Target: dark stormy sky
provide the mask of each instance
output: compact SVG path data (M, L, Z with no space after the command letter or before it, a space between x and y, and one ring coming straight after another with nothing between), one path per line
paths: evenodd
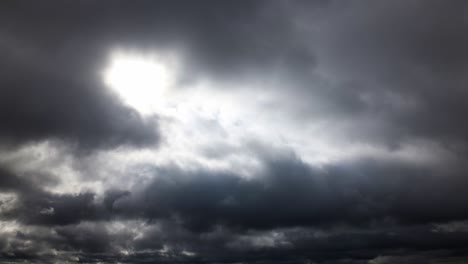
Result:
M435 0L265 1L196 0L146 1L70 0L16 1L3 0L0 4L0 263L293 263L316 264L460 264L468 262L468 2Z

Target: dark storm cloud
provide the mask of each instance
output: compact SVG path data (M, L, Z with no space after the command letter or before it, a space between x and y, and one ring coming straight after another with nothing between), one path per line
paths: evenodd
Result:
M85 219L95 219L98 211L94 203L94 194L90 193L81 193L77 195L70 195L66 194L62 195L57 194L53 194L43 190L44 178L42 182L36 182L28 177L19 175L5 168L0 167L0 191L16 194L18 198L13 207L0 212L0 218L22 221L26 223L30 223L46 225L63 225L71 223L78 223Z
M99 90L103 88L84 83L80 84L69 80L62 80L57 76L38 76L34 73L27 73L10 65L3 65L3 73L10 75L2 79L2 83L0 108L1 130L0 135L2 143L11 144L30 142L47 139L59 139L72 144L77 144L81 147L108 147L123 144L141 145L156 143L157 137L155 122L143 120L135 111L126 108L111 99L107 99Z
M188 3L181 1L168 1L131 3L126 1L116 1L111 3L84 1L52 1L37 3L7 1L2 3L0 46L3 60L0 66L2 71L1 94L1 140L14 143L52 138L58 138L88 147L115 146L121 144L145 145L157 140L152 124L133 111L124 107L100 85L101 81L97 73L102 71L106 57L112 48L123 47L143 50L154 48L176 48L185 58L180 80L195 78L197 74L213 72L230 79L233 72L246 72L266 66L280 64L303 65L307 67L314 64L313 57L301 43L295 43L291 35L291 43L285 43L285 34L292 35L294 30L281 7L289 7L285 4L266 4L261 1L242 3L207 1Z
M339 85L339 89L333 88L324 94L326 101L332 102L330 112L340 111L343 117L357 122L361 119L384 120L375 127L368 127L370 131L364 131L363 135L376 137L381 141L397 143L416 137L421 137L453 145L463 142L466 149L466 136L467 128L463 120L468 110L466 106L466 48L468 27L465 16L468 7L464 1L455 1L447 5L439 1L378 1L370 3L357 1L350 3L336 3L322 13L320 18L313 19L303 18L304 23L317 23L317 29L311 29L310 39L315 43L318 66L327 73L329 86Z
M25 190L32 189L32 187L30 183L29 182L17 177L15 174L6 169L2 167L0 167L0 190L5 191L10 191Z
M165 245L171 245L172 257L149 254L148 259L160 258L168 260L187 259L181 252L185 250L198 252L200 259L213 261L221 259L232 261L241 259L253 261L269 259L282 260L301 258L319 260L347 258L356 259L372 259L383 253L393 254L400 248L413 252L434 250L463 248L467 239L466 232L436 232L432 224L466 219L465 205L468 198L463 191L468 184L461 174L435 175L429 171L399 163L380 163L372 160L320 169L311 168L295 156L265 161L266 170L252 179L243 179L233 174L217 173L209 171L188 172L178 168L163 168L155 170L154 182L128 191L113 190L108 192L102 201L95 199L93 194L59 195L39 191L20 194L19 203L6 219L17 219L24 223L54 228L63 241L59 244L69 250L83 250L89 253L112 254L113 241L124 244L132 240L127 234L115 234L104 228L105 222L136 220L161 225L152 232L146 232L144 238L130 244L134 250L162 250ZM251 239L273 230L286 230L284 234L285 246L281 245L252 249L247 240L236 241L237 237L254 232ZM295 227L312 228L312 231L294 231ZM321 231L326 235L315 235L314 228ZM341 227L345 232L332 231Z
M194 72L201 68L206 68L211 71L238 73L245 66L252 64L263 66L283 60L294 62L289 64L308 64L311 56L300 43L295 43L294 29L287 14L292 10L288 3L263 1L245 2L221 2L208 0L190 4L184 1L141 1L137 3L131 3L127 1L100 2L86 1L50 1L46 3L8 2L4 3L3 30L14 39L22 37L25 42L35 44L45 56L44 52L54 52L56 58L61 56L77 58L79 63L64 65L71 69L88 64L94 65L96 57L100 58L104 49L120 45L136 48L166 47L169 45L181 49L180 51L194 60L189 70ZM319 1L315 6L322 6ZM54 23L58 19L62 23Z
M206 171L187 172L182 169L172 168L156 169L154 182L136 190L113 203L115 212L154 219L163 218L175 218L188 228L197 231L209 230L219 224L244 229L258 229L262 230L280 227L307 226L333 226L338 224L367 225L376 222L388 222L398 224L423 224L465 219L468 215L464 209L468 197L462 194L468 183L462 172L446 172L442 175L420 167L396 162L385 162L373 160L363 160L353 163L329 166L319 169L312 168L293 156L280 159L266 160L266 170L252 179L245 179L235 174Z
M81 35L75 34L80 22L72 19L76 24L56 23L50 19L58 19L54 14L47 13L52 5L41 4L36 7L7 1L2 4L2 25L0 29L0 50L2 58L0 65L2 76L0 86L0 143L13 144L48 139L59 139L72 144L77 144L80 148L111 147L123 144L141 146L156 143L158 138L155 121L151 119L144 120L137 112L122 105L117 98L101 85L102 81L98 73L103 70L97 67L104 63L105 55L104 44L99 38L99 32L89 35L83 31ZM68 14L62 14L65 18Z
M327 1L137 1L37 1L3 1L0 6L0 144L10 146L54 138L87 149L118 147L122 145L148 146L158 141L157 122L123 105L116 96L104 88L99 75L111 48L120 47L138 50L175 50L185 63L178 75L181 82L204 77L229 82L245 77L278 80L277 84L260 88L279 92L281 101L274 103L274 108L292 110L292 118L303 124L328 120L339 128L342 141L354 140L371 144L397 146L419 138L433 143L456 156L457 162L434 170L437 165L377 159L356 159L315 168L293 155L274 159L262 157L264 170L250 178L243 178L234 171L192 170L172 166L154 168L151 180L129 188L112 189L106 185L103 197L90 191L73 194L51 192L46 188L54 177L19 174L7 166L0 168L0 192L18 196L0 204L0 220L14 222L28 229L0 235L0 261L28 260L47 263L54 260L76 262L110 262L263 263L425 263L466 263L467 231L456 226L451 232L433 228L437 224L455 225L453 221L466 221L468 197L465 160L468 128L464 118L468 114L466 86L468 27L466 20L467 4L462 1L353 1L349 2ZM108 226L117 221L142 221L150 230L136 240L129 230L114 230ZM279 242L272 242L270 232L280 233Z
M181 77L194 78L200 74L208 74L220 79L236 79L243 74L268 77L275 74L290 86L280 90L294 90L294 103L286 101L279 104L297 107L300 115L316 118L331 116L344 123L354 120L364 125L349 128L349 136L373 138L396 144L413 137L429 137L450 143L462 141L466 133L463 118L467 111L463 86L465 82L464 46L467 27L464 21L465 4L459 1L446 5L436 1L349 3L319 1L309 2L267 2L259 1L244 3L205 1L194 3L160 1L131 3L125 1L105 2L54 2L28 4L21 2L4 2L2 21L2 44L4 52L3 72L6 77L3 86L3 107L5 136L20 140L53 136L77 139L92 145L125 143L133 141L144 145L151 136L147 129L136 129L147 126L137 115L113 102L101 89L97 89L93 76L105 59L106 49L117 46L145 49L154 47L176 49L185 57ZM39 83L44 98L26 96ZM76 98L68 108L70 101L65 98ZM27 82L20 77L28 74ZM314 69L324 69L325 75Z

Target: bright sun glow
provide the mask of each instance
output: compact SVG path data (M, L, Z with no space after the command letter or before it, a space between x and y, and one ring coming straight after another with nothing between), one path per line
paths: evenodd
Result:
M143 114L148 114L154 112L159 104L160 104L164 94L171 84L172 80L167 68L160 60L154 56L149 56L121 53L117 53L112 56L109 67L104 71L104 82L112 89L117 92L123 101Z

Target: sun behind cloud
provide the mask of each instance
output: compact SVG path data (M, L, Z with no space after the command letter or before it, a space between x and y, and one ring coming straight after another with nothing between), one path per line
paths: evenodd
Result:
M172 82L172 77L166 65L162 63L161 59L153 55L149 55L120 52L115 52L112 55L108 66L103 73L104 82L108 87L116 92L126 104L134 108L143 114L150 114L154 112L157 107L163 100L164 94L170 86Z

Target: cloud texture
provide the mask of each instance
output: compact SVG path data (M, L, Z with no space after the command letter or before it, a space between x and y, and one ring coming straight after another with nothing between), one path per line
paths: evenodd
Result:
M53 263L319 263L323 264L464 263L468 260L467 164L468 130L464 117L468 114L467 73L468 5L462 1L222 1L26 1L0 2L0 262ZM159 96L151 113L142 113L105 82L103 75L116 52L142 58L155 56L174 80Z

